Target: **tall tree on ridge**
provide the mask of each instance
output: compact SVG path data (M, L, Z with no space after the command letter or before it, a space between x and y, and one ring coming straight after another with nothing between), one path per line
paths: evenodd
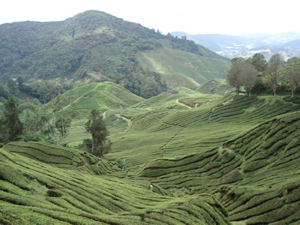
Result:
M255 67L257 71L262 72L264 71L267 65L267 62L264 56L260 53L258 53L254 54L250 59L249 57L249 62Z
M251 91L252 89L255 85L257 81L258 72L255 67L255 66L249 63L250 62L245 62L242 68L242 75L243 85L245 88L249 96L251 95Z
M3 126L5 134L4 135L6 140L8 141L12 141L16 140L18 136L22 134L23 130L23 125L20 120L19 117L20 111L16 104L15 100L13 98L9 98L5 104L5 109L4 113Z
M286 82L289 87L290 88L292 97L294 97L294 93L296 90L300 85L300 58L294 57L290 59L289 59L287 63L282 69L282 73L284 77L282 79Z
M242 75L241 76L242 72L243 62L241 61L237 61L237 62L233 64L229 71L227 75L227 81L231 86L235 87L237 95L238 94L239 94L241 86L242 86L243 82Z
M266 71L265 69L266 74L267 82L270 88L272 89L274 97L276 94L276 93L278 82L278 71L281 66L282 62L282 58L281 58L280 54L274 54L270 59L266 67Z

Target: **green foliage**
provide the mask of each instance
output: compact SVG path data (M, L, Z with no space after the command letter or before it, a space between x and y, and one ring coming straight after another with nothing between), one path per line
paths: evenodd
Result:
M232 88L225 82L222 80L210 80L199 87L195 89L202 93L209 94L217 94L224 95L226 92L231 91Z
M6 80L18 77L22 77L26 83L20 82L18 89L23 93L37 98L42 102L46 102L69 88L59 84L57 77L63 81L76 81L80 84L90 81L101 81L106 80L124 84L131 91L142 96L152 96L165 90L165 84L159 80L164 80L154 67L140 69L142 66L139 59L141 53L158 50L164 47L172 51L178 51L182 59L177 67L184 67L190 61L184 57L187 54L198 60L195 66L207 74L207 71L213 71L213 76L224 77L224 72L228 67L228 61L205 48L197 45L193 41L166 36L137 24L124 21L102 12L88 11L61 22L45 23L26 22L9 24L0 26L0 56L2 60L0 64L1 79ZM181 77L190 77L189 71L183 71ZM207 69L203 67L208 60ZM173 58L172 54L168 54L167 57ZM47 81L55 80L54 84ZM131 81L135 86L130 86ZM154 90L149 90L151 85Z
M17 85L15 81L11 79L9 79L7 83L7 86L9 91L11 95L17 95L18 91L18 89Z
M121 159L117 161L117 163L118 167L122 170L125 170L126 168L126 160L125 159Z
M247 93L250 94L252 89L255 85L257 78L258 72L253 65L246 61L241 61L237 60L232 66L227 75L227 81L231 86L236 88L236 92L239 93L242 86L246 89Z
M23 134L23 125L20 120L19 117L20 111L16 104L15 100L13 98L9 98L5 103L5 107L4 116L2 119L1 124L1 136L2 140L7 141L12 141L17 139L19 135Z
M290 88L292 95L293 96L294 96L294 92L300 87L300 58L298 58L294 57L294 58L289 59L287 64L285 66L280 69L279 75L280 77L279 78L282 84L282 85L286 85Z
M234 65L234 64L239 63L245 62L245 59L241 57L236 57L231 59L231 63Z
M104 153L107 153L104 151L109 149L105 148L105 144L107 136L108 136L108 132L105 125L103 120L102 115L100 115L99 111L95 109L91 111L89 118L85 125L86 131L90 133L92 136L92 145L91 152L96 155L102 157Z
M0 97L2 97L6 99L9 97L9 93L7 87L4 85L0 83Z
M251 64L255 66L256 70L260 72L264 72L267 65L267 62L263 54L259 53L254 54L251 58L248 59L248 60Z
M55 122L55 126L58 131L60 137L60 141L61 140L65 137L67 136L69 129L70 126L72 121L72 118L64 116L65 115L60 115L56 118Z
M154 72L148 71L149 72L144 72L141 70L140 72L136 72L126 77L120 81L120 84L135 94L142 97L147 98L157 95L162 92L167 90L167 87L165 83L161 81L161 78L159 74Z
M282 65L283 61L281 55L279 54L274 54L270 59L266 67L265 74L267 85L273 90L273 94L274 96L276 95L276 91L278 86L279 70Z

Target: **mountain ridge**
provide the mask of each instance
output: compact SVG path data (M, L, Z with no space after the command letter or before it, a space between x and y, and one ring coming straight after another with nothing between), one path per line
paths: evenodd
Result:
M300 55L300 47L299 43L300 39L300 34L295 32L280 33L274 34L252 34L236 35L214 34L197 34L193 35L183 32L172 32L173 35L180 37L185 36L187 39L195 41L196 43L204 46L214 51L223 56L231 58L236 57L250 57L254 54L259 52L263 54L266 58L270 58L274 54L278 53L282 54L285 58L289 58Z
M178 64L183 68L183 73L178 76L188 81L189 73L183 66L188 63L185 54L191 54L198 60L197 65L194 69L200 80L201 74L207 74L207 70L214 71L217 77L225 77L230 61L191 41L177 38L170 35L165 35L135 23L128 22L103 12L93 10L84 12L63 21L49 22L22 22L0 25L0 79L4 81L12 78L23 77L27 83L32 83L38 79L47 80L60 79L60 83L66 80L85 82L108 80L118 83L135 93L143 97L150 97L163 91L169 84L169 80L165 78L152 67L143 67L138 60L138 54L150 51L158 51L162 48L178 50L177 55L181 56L177 62L173 55L167 54L171 61L166 67L171 67ZM202 67L203 63L212 61L208 70ZM152 86L151 92L145 90ZM220 66L213 66L220 61ZM172 71L168 74L172 76Z

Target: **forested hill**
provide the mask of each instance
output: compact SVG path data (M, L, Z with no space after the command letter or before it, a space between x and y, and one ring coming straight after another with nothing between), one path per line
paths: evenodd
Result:
M88 11L59 22L22 22L0 25L0 78L4 82L14 78L22 77L27 85L35 86L37 82L55 80L56 84L74 80L80 83L101 80L108 80L119 83L133 92L144 97L149 97L157 94L169 87L175 86L179 83L187 86L192 87L211 79L224 77L229 66L229 61L207 49L188 40L176 38L170 35L163 35L159 32L144 27L138 24L125 21L105 13L97 11Z

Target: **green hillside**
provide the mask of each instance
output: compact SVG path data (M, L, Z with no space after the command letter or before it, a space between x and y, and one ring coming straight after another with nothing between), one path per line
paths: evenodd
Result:
M169 87L174 87L183 86L192 88L193 87L197 87L207 81L213 79L220 78L224 78L226 73L227 73L229 62L221 58L214 55L209 54L208 51L204 52L203 56L199 57L198 55L188 52L176 49L164 47L157 49L140 53L138 59L142 67L147 70L152 70L156 72L161 74L162 79L167 83Z
M211 94L218 94L223 95L226 93L231 91L232 89L232 87L231 87L227 84L225 80L216 79L214 80L210 80L206 82L200 86L194 89L202 93Z
M44 81L54 82L59 86L72 82L76 85L97 80L109 80L120 84L137 94L144 97L150 97L156 95L166 89L163 80L171 87L179 83L188 86L195 85L214 78L224 78L229 65L230 61L191 41L174 37L170 35L166 36L137 24L125 21L105 13L97 11L87 11L64 21L56 22L23 22L0 25L0 80L6 80L22 76L27 84L35 88ZM33 89L31 94L37 95Z
M179 105L170 108L171 102L175 105L179 93L183 94L189 92L181 90L177 93L161 95L139 103L134 107L143 106L149 111L133 114L130 108L123 114L132 119L132 126L129 131L117 136L112 135L113 145L112 151L105 156L110 159L122 159L126 161L131 176L138 176L173 193L179 192L190 195L204 193L211 193L220 200L228 211L230 221L234 224L298 224L300 219L299 194L300 187L299 166L300 106L296 98L264 96L259 97L238 96L228 95L224 97L213 95L194 94L195 99L204 101L196 108L190 108ZM159 107L155 107L155 103L161 104L160 101L168 103Z
M145 158L150 159L165 157L171 157L196 153L221 145L228 140L275 116L289 112L299 110L300 106L289 101L283 97L274 98L270 96L253 97L228 95L224 97L217 95L202 94L195 92L195 99L181 97L175 96L171 98L172 94L165 98L168 94L157 96L139 103L133 107L126 109L121 113L132 120L132 128L126 133L115 135L111 135L113 146L112 151L106 156L113 159L123 158L127 159L130 166L143 164ZM192 106L198 104L197 108L188 108L179 103L184 100ZM153 98L153 107L147 107L147 102L151 102ZM164 107L164 103L159 103L159 97L164 102L170 101ZM163 107L154 107L156 102ZM138 110L138 106L143 107L143 110Z
M122 109L139 102L144 99L132 93L126 89L121 86L111 82L102 82L96 83L86 84L77 88L67 91L64 94L60 95L44 106L50 109L50 111L55 111L51 113L62 114L67 117L72 116L72 122L69 134L63 143L68 143L73 142L80 143L84 139L89 137L89 135L85 130L84 125L92 109L96 109L105 115L107 111L111 110ZM118 124L121 128L116 127L115 130L123 129L122 124L125 123L120 119L121 120ZM115 115L113 119L117 119ZM113 123L111 125L115 127Z
M196 224L228 224L226 217L226 212L211 195L176 196L166 195L166 192L161 192L159 186L155 185L153 190L149 190L149 181L130 180L125 178L119 178L113 175L109 176L104 175L100 176L90 171L81 171L81 167L94 165L101 171L113 170L108 163L95 164L89 154L73 150L32 143L14 143L0 149L0 204L0 224L7 224L114 224ZM85 155L84 159L89 159L82 163L77 163L78 158L72 159L70 152L74 156ZM63 169L61 160L63 157L70 160L64 162L69 169ZM43 154L52 159L46 159ZM71 164L76 168L70 169ZM55 158L58 154L62 158ZM24 153L25 148L29 153Z
M81 119L86 118L92 109L97 109L103 112L109 109L115 109L127 107L131 105L136 104L144 99L135 95L126 89L119 85L115 84L111 82L103 82L99 83L93 83L84 85L77 88L70 90L59 96L47 105L57 109L58 111L70 114L73 114L73 117Z
M103 82L84 85L66 92L49 103L44 107L57 112L72 116L73 120L69 136L62 141L70 146L76 146L88 137L83 125L91 109L95 108L101 111L110 133L111 149L102 159L80 150L33 142L10 142L0 149L0 223L7 224L208 224L223 224L244 225L269 224L273 225L286 224L297 225L300 220L299 196L300 184L299 150L300 112L299 97L274 96L238 96L233 93L228 93L224 96L216 94L204 94L201 88L194 90L184 87L178 87L147 99L138 97L119 85L109 82ZM207 83L208 88L223 84L219 81L215 83Z
M189 188L191 193L215 193L224 204L229 213L229 220L242 222L239 224L298 224L300 219L300 200L299 196L300 186L299 148L300 140L300 111L294 113L286 114L263 123L217 148L212 149L200 154L189 155L181 158L155 160L149 163L141 172L141 176L149 178L154 184L158 184L167 189L182 188Z

